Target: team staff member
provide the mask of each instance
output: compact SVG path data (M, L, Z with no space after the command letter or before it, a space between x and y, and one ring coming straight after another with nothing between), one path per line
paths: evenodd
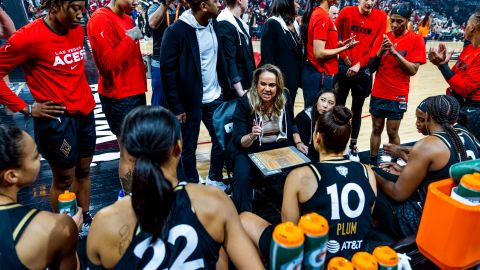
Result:
M338 71L338 64L337 55L342 52L351 48L357 43L354 38L347 39L339 43L337 29L329 14L329 7L337 3L337 0L308 0L307 7L302 19L304 30L307 29L306 37L304 35L304 42L306 45L307 59L302 74L302 83L305 107L312 106L315 97L321 89L331 89L333 85L333 77Z
M146 98L145 93L147 90L145 68L139 45L139 41L142 37L141 30L137 27L132 19L129 15L138 6L138 0L112 0L106 7L98 9L92 16L87 25L89 38L91 43L92 53L100 75L98 89L103 111L113 134L118 136L122 120L129 111L138 106L146 104Z
M163 35L167 27L174 23L185 10L184 6L182 4L183 1L165 0L161 1L162 3L154 2L148 10L149 25L152 30L153 50L151 63L152 93L151 105L156 105L165 106L166 100L162 84L160 72L160 51Z
M351 126L350 122L352 115L349 109L342 106L335 106L332 112L327 112L319 116L315 124L314 139L314 145L320 155L320 162L296 169L289 173L285 183L281 215L283 222L290 221L296 224L302 215L313 212L320 214L327 219L329 224L327 261L334 256L343 256L349 258L357 251L365 249L366 237L371 225L372 219L371 212L375 203L376 193L375 177L371 169L362 164L345 159L343 153L350 137ZM274 226L254 214L246 212L241 214L242 223L247 233L258 247L264 258L268 258ZM353 226L357 229L347 234L337 228Z
M33 184L40 170L40 156L34 141L29 135L18 128L0 125L0 233L1 237L0 246L0 261L3 269L76 269L77 265L76 252L76 246L78 235L77 227L70 217L39 210L22 205L17 203L17 195L20 189ZM78 226L82 224L82 212L80 208L74 218Z
M472 43L465 46L459 57L455 65L451 70L448 64L452 53L447 55L445 44L440 44L438 49L430 49L428 56L430 61L439 68L443 76L450 86L447 92L462 99L462 110L468 117L469 127L475 137L480 139L480 8L469 19L465 31L465 39Z
M349 158L359 162L357 146L356 146L361 124L361 115L364 102L366 98L370 95L372 84L372 77L367 66L371 56L377 52L381 44L382 39L386 29L387 18L385 12L374 8L376 0L359 0L359 6L346 7L341 10L336 21L336 26L338 30L340 38L344 40L354 35L356 40L360 42L352 49L340 54L339 65L339 71L336 77L338 84L338 89L337 96L339 105L345 105L350 89L352 96L352 104L351 109L353 114L352 123L352 131L349 149Z
M227 7L221 11L217 18L218 24L218 37L221 41L224 54L228 79L230 81L233 97L241 97L251 86L255 64L253 52L253 47L247 24L239 17L247 10L248 4L248 0L225 0Z
M21 112L28 117L33 117L35 138L40 152L48 162L52 170L53 178L53 183L50 190L50 199L53 210L58 212L58 195L72 186L72 190L77 194L78 203L85 211L84 221L88 224L91 220L88 211L90 204L90 165L95 148L96 138L93 110L95 103L84 72L84 31L80 24L83 9L85 9L85 1L59 0L44 0L41 7L49 10L47 15L30 23L16 32L0 50L0 77L4 77L18 65L22 65L25 74L26 82L35 101L34 105L26 103L13 92L4 81L0 79L0 102L15 112Z
M143 106L134 110L126 117L122 127L121 138L123 151L128 157L129 165L134 170L132 195L125 198L101 210L95 218L87 244L87 253L92 269L103 268L112 269L215 269L218 260L221 246L225 249L234 265L239 269L262 269L262 265L253 245L248 239L232 201L222 192L215 188L178 181L176 169L180 159L182 144L179 123L173 114L162 107L147 107Z
M407 23L411 15L411 9L409 4L400 4L391 9L390 19L390 23L392 31L384 35L382 44L376 55L372 60L370 68L372 73L377 71L374 82L370 104L370 112L372 116L372 131L370 141L371 164L376 165L381 141L381 137L385 124L385 119L390 144L400 144L400 140L398 132L402 118L407 108L410 81L410 77L416 74L420 65L426 63L426 56L425 45L421 37L415 33L407 31Z

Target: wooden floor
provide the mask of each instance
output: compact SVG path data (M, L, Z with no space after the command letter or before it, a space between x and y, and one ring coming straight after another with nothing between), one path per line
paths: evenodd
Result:
M447 87L448 86L437 67L427 61L427 64L421 66L416 76L411 79L411 88L409 98L408 109L402 121L399 132L402 143L417 140L423 136L416 131L415 124L415 109L422 100L430 96L444 94ZM200 174L204 179L208 174L211 144L209 135L205 128L202 124L199 140L199 144L197 150L197 166ZM369 115L369 108L370 98L366 99L362 114L362 125L358 141L359 150L368 150L372 124ZM300 89L295 102L295 115L300 112L304 108L302 91ZM453 50L460 52L463 46L463 42L451 42L447 44L448 51ZM438 42L427 42L427 50L431 47L438 47ZM254 40L254 50L259 51L260 42ZM385 130L382 136L382 143L389 141ZM351 96L347 101L347 107L351 106ZM453 65L453 61L449 64Z

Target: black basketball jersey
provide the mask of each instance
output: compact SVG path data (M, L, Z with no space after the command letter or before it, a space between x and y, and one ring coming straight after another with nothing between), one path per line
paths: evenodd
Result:
M311 212L315 212L325 217L329 223L329 239L327 245L327 260L334 256L341 256L349 258L356 252L362 250L365 245L365 237L370 228L372 219L371 212L371 208L375 201L375 194L370 185L367 170L363 164L344 159L330 160L310 165L310 167L316 176L318 181L318 187L313 196L307 202L300 204L301 214L303 215Z
M449 172L450 167L454 164L460 162L460 155L455 150L451 137L445 132L438 132L432 135L439 138L446 144L450 151L450 157L448 162L441 170L435 171L429 171L420 185L418 190L421 204L423 205L425 201L427 190L429 184L436 181L445 179L450 177ZM468 160L471 160L480 158L479 146L478 142L473 135L464 129L456 128L457 133L464 145L467 153Z
M175 201L171 212L160 238L155 241L155 243L151 243L151 235L142 231L139 225L130 245L119 262L113 269L144 269L148 270L161 269L178 270L183 269L187 270L204 269L214 269L217 262L221 245L212 238L200 222L195 213L185 188L185 183L180 183L175 189ZM92 269L96 268L90 263Z
M6 205L0 205L0 257L1 269L29 269L24 266L17 255L15 247L25 229L34 217L39 211L39 210L18 204L10 204Z

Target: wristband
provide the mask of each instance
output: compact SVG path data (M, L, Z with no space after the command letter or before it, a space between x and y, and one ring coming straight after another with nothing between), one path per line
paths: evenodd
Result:
M302 143L302 141L300 141L294 144L297 146L298 146L298 144Z
M32 105L28 104L27 109L28 107L28 112L26 116L27 118L31 118L32 116Z

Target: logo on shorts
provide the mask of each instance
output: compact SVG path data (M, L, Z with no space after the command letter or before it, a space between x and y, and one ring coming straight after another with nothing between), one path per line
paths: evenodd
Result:
M64 139L62 144L60 148L60 151L67 157L68 157L72 147L71 147L69 143Z

